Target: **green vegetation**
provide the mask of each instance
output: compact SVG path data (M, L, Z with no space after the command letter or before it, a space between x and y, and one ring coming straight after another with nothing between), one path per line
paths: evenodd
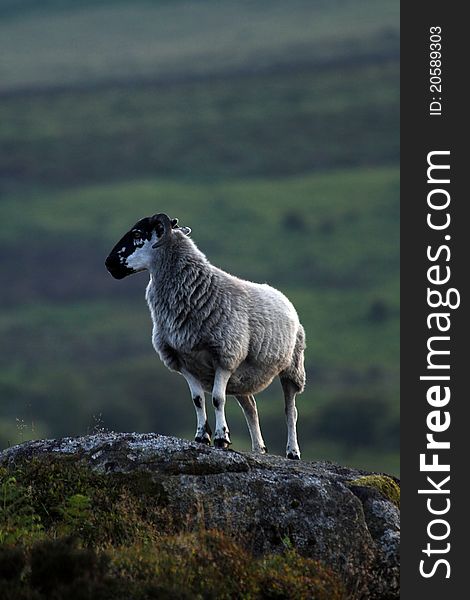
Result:
M338 576L317 561L302 557L292 550L283 554L258 559L221 532L209 531L201 534L183 534L176 536L163 536L154 544L134 544L129 546L103 550L85 547L72 538L38 542L29 550L13 547L0 547L0 584L4 600L45 600L51 598L77 600L146 600L150 598L185 600L196 598L230 600L234 598L267 599L297 598L303 600L314 598L320 600L343 600L350 597Z
M161 366L150 344L150 321L143 297L146 278L142 274L118 283L107 274L102 263L112 245L139 217L163 210L192 227L195 241L214 263L241 276L277 286L293 300L306 327L308 387L299 401L301 446L305 459L330 459L365 468L398 473L399 197L398 154L398 4L382 1L308 2L193 2L190 18L178 2L81 2L51 1L45 2L0 2L7 17L0 26L0 52L10 58L3 67L0 97L0 243L2 288L0 298L0 447L35 437L82 434L103 428L144 431L193 437L194 415L184 380ZM283 454L285 435L280 385L276 384L258 397L262 428L270 451ZM249 435L236 402L227 403L235 449L249 449ZM86 493L77 490L74 509L86 510Z
M165 85L146 83L132 88L114 85L96 89L36 92L33 104L29 94L0 98L0 151L4 156L3 171L7 177L63 183L143 177L156 173L168 177L199 179L228 177L267 176L277 179L282 176L341 166L393 163L397 155L396 112L398 68L395 61L378 64L360 63L344 67L339 78L337 69L282 70L251 76L182 82Z
M382 60L397 55L399 3L386 0L291 0L287 3L283 0L192 0L72 0L0 0L0 55L9 57L2 64L0 90L9 92L23 89L56 87L100 85L114 81L139 83L143 80L180 81L198 76L214 76L225 78L231 74L257 74L267 68L271 70L284 66L294 70L303 64L318 66L368 59Z
M0 589L5 600L40 600L47 598L97 599L200 598L230 599L235 598L285 598L294 596L300 599L341 600L347 596L340 578L317 561L302 557L286 544L285 553L273 556L253 557L248 544L220 532L201 529L181 531L181 523L175 524L165 510L165 499L158 486L146 474L102 476L93 473L71 461L61 458L52 462L35 460L18 468L14 474L0 470L0 531L2 535L0 550Z

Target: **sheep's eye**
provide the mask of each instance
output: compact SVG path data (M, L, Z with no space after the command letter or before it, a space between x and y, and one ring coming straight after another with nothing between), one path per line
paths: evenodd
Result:
M142 239L140 238L142 237L140 232L139 231L135 231L134 233L133 231L133 235L134 239L138 240Z

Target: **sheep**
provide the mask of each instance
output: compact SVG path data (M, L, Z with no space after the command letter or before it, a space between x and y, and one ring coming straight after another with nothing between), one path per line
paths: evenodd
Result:
M116 280L144 270L150 271L150 280L146 290L146 297L153 323L152 343L164 365L184 377L189 387L197 418L195 441L209 445L212 433L207 420L204 392L211 392L215 416L214 447L225 449L231 445L230 434L225 415L226 395L235 396L244 413L251 439L253 453L267 453L260 427L255 395L263 390L278 376L282 385L288 434L286 456L290 459L301 459L296 428L297 418L296 395L304 390L305 382L304 356L305 331L291 302L279 291L268 285L242 280L212 265L189 237L192 229L178 226L178 220L161 213L140 220L117 242L104 263Z

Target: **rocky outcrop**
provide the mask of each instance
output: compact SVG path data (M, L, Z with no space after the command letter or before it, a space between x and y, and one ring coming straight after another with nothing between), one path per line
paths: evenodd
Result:
M399 488L396 479L383 475L371 474L325 462L290 461L280 457L213 449L196 443L154 434L128 434L105 433L78 438L32 441L0 452L0 465L13 470L25 462L63 459L76 461L91 471L110 478L143 475L151 481L150 493L156 493L172 527L218 529L230 534L256 554L280 552L291 546L305 556L320 560L342 577L356 598L399 598ZM159 526L165 529L165 519Z

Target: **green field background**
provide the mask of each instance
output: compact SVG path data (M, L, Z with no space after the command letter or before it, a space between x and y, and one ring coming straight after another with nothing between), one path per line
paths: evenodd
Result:
M164 211L192 228L194 240L213 263L242 277L275 285L293 300L307 333L307 389L298 401L300 441L304 459L329 459L355 466L399 473L399 204L398 137L399 57L398 3L381 0L239 1L217 0L131 1L0 0L0 448L31 438L90 433L98 430L149 431L192 438L196 420L184 379L162 367L150 342L151 321L144 300L145 274L115 282L104 269L104 258L120 236L140 217ZM270 452L283 454L286 438L281 387L277 382L257 397L262 427ZM249 449L249 436L237 402L228 400L228 415L234 449Z

